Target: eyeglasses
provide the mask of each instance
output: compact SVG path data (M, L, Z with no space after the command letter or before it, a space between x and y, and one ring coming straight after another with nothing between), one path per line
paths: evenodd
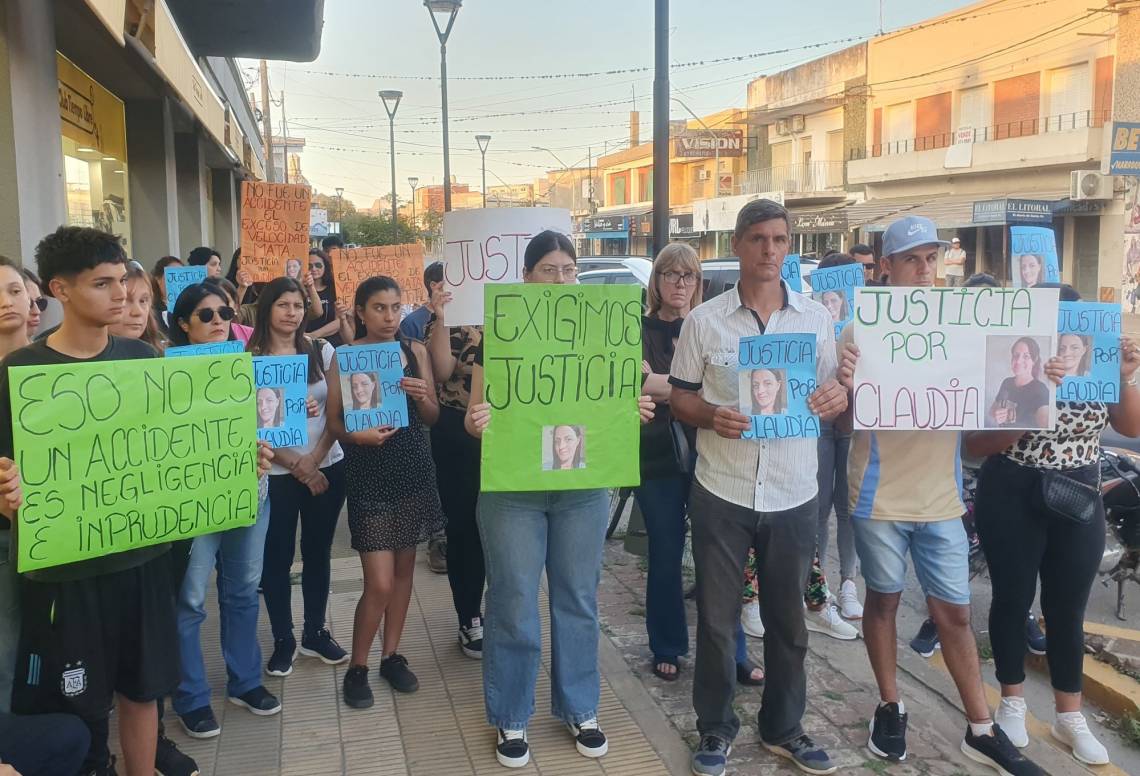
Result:
M198 310L194 314L201 322L208 324L214 320L215 312L222 321L231 321L235 316L235 311L232 307L226 306L222 306L216 310L209 308Z
M546 278L553 278L560 275L565 278L574 278L578 275L578 270L577 266L573 265L558 267L550 265L544 265L536 268L537 273Z
M681 273L670 270L659 274L667 283L684 286L694 286L698 280L698 274L691 272L687 272Z
M40 296L40 297L30 301L41 313L47 310L48 304L48 298Z

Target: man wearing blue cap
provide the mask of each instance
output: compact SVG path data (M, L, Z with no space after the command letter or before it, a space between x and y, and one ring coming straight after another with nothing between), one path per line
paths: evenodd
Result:
M992 720L982 687L976 642L970 626L968 540L962 524L960 433L955 431L883 431L857 430L853 434L849 458L849 495L857 550L867 588L863 623L866 646L881 698L870 725L869 749L879 757L896 761L905 760L907 715L896 682L897 649L896 614L906 578L906 556L908 551L940 636L945 661L962 699L969 725L960 748L965 755L1006 775L1033 776L1045 773L1021 754ZM925 217L907 216L892 223L884 235L881 263L886 285L900 287L933 287L940 251L949 244L939 238L934 223ZM851 392L859 353L853 342L853 329L850 325L841 333L839 380ZM843 419L850 424L850 410Z

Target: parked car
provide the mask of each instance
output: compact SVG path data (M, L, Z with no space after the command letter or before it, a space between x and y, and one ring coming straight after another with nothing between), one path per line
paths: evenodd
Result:
M624 261L628 259L641 259L651 263L651 259L647 257L617 256L579 256L576 262L580 273L605 269L622 269Z
M578 278L580 283L595 284L629 283L636 282L647 288L652 271L652 261L641 257L628 257L620 260L617 266L580 272ZM713 298L736 286L739 280L739 259L732 257L701 262L704 300ZM818 267L818 262L813 260L801 260L801 278L804 291L810 293L810 273Z

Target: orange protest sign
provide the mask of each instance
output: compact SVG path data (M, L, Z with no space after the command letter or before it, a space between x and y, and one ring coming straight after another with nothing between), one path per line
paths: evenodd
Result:
M423 285L424 255L422 244L410 244L375 246L333 250L331 254L338 299L352 300L359 284L370 277L385 275L397 280L402 292L401 299L403 304L420 305L427 303L427 292Z
M311 190L305 185L242 181L241 239L241 266L252 274L254 282L266 282L286 274L297 279L305 266L309 248L310 206Z

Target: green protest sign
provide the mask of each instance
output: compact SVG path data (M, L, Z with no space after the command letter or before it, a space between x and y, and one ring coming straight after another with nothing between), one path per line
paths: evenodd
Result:
M485 285L484 372L485 399L492 407L491 423L483 435L481 485L487 491L571 490L639 485L639 415L637 401L642 385L641 316L640 288L633 285L595 286L543 284Z
M10 369L14 445L25 497L17 518L18 571L22 572L74 562L135 548L254 524L258 506L256 406L251 355L247 353L181 358L20 367Z

